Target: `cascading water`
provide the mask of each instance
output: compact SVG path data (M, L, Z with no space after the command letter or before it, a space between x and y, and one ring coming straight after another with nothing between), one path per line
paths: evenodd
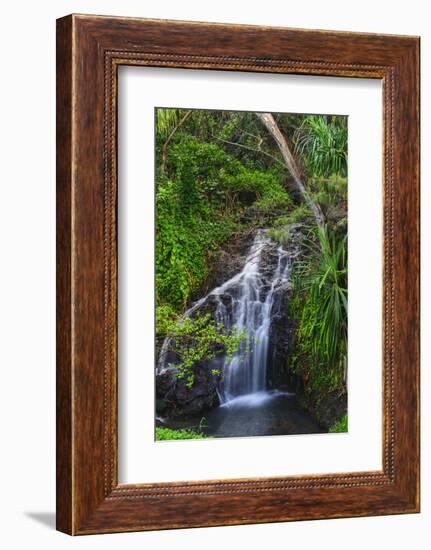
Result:
M235 275L197 302L185 314L186 318L201 313L209 314L227 330L233 328L246 333L247 339L232 358L217 356L209 364L197 366L197 382L189 393L180 386L177 398L177 385L170 382L175 371L175 342L168 338L164 341L159 358L156 375L164 392L161 397L171 404L173 414L159 415L158 424L172 429L187 428L215 437L234 437L318 433L324 431L311 416L303 409L293 393L286 391L290 385L285 371L281 372L289 355L290 340L286 321L288 292L290 285L290 267L299 253L299 248L290 241L287 250L276 245L268 236L266 230L260 230L256 234L242 266ZM175 405L181 403L182 415L175 415ZM215 368L221 372L221 377L213 378L211 373Z
M281 247L276 247L261 229L256 235L245 262L243 269L229 280L213 290L186 312L184 316L191 316L211 298L215 305L213 317L227 329L234 327L239 331L244 331L247 336L246 341L232 358L225 358L222 367L222 380L219 392L221 404L228 403L239 396L260 395L267 389L267 376L268 356L271 322L276 294L289 282L290 270L289 254ZM170 342L167 338L162 348L157 369L159 373L167 368ZM270 251L272 256L272 262L263 262L263 253ZM214 367L220 368L220 364L214 364Z
M274 295L276 290L289 279L289 264L287 254L280 246L277 250L277 264L272 273L263 273L261 266L262 254L266 247L270 245L270 241L261 230L256 236L243 269L239 274L228 281L213 292L219 298L215 314L216 320L222 323L227 328L234 327L239 331L244 331L247 336L247 340L240 350L231 359L226 358L223 367L223 386L221 394L221 402L227 402L240 395L257 393L266 390L268 353L272 309L274 304ZM230 297L231 304L226 308L227 297Z

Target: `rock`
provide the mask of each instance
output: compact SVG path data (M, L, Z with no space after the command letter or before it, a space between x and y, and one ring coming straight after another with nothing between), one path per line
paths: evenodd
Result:
M270 354L268 358L267 375L268 384L270 388L279 389L284 386L290 391L295 391L297 384L297 378L290 368L291 361L295 346L296 329L297 323L289 314L289 302L292 292L290 288L286 290L277 292L274 297L274 301L271 327L269 337L269 344Z
M264 310L251 304L258 300L263 304L267 298L269 292L273 292L272 297L271 321L269 333L264 333L269 341L269 354L266 366L266 380L269 389L284 387L294 390L299 383L290 368L294 346L297 323L289 314L289 300L292 294L291 284L288 278L289 266L288 262L301 253L303 233L301 224L292 224L289 229L286 242L281 250L279 244L266 237L264 232L249 231L237 236L237 240L228 243L219 255L208 283L209 291L218 288L217 293L207 294L205 299L199 301L190 314L193 317L197 315L209 315L226 327L236 326L234 317L241 311L255 312L256 318L248 318L248 327L252 332L256 327L256 323L263 323ZM211 366L202 363L195 366L193 387L187 387L187 381L178 378L174 369L164 369L156 378L157 397L157 412L167 418L185 418L195 416L219 405L218 389L223 392L223 349L215 350L218 355L218 361L211 360ZM249 256L247 286L244 291L244 278L239 282L234 276L243 270ZM235 375L242 385L241 390L249 383L249 377L238 368ZM255 265L249 255L253 249L259 260L258 272L251 266ZM173 351L168 363L175 364L176 359ZM216 376L211 372L216 368L221 374ZM220 288L225 282L225 291L221 292ZM199 297L206 294L202 290ZM230 380L230 384L240 383ZM248 305L244 307L244 299Z
M311 394L302 393L301 399L309 411L319 423L324 428L328 429L336 423L343 415L347 414L347 393L341 393L338 391L332 391L325 395L320 394L317 392L311 392Z
M338 222L343 219L347 219L347 201L343 201L334 205L329 205L326 212L326 216L328 220L334 222Z
M269 285L272 275L277 267L278 259L277 249L277 245L275 244L269 244L264 247L262 251L259 267L259 270L263 277L263 282Z
M214 317L215 310L216 310L220 300L228 310L232 307L232 296L228 294L222 294L217 296L213 295L209 295L203 304L194 312L194 316L197 315L204 315L208 314Z
M156 413L160 415L172 418L185 418L200 414L219 405L219 399L217 391L218 375L214 375L209 367L205 365L199 364L194 367L194 383L192 387L187 387L187 381L182 379L178 379L175 369L167 369L156 375Z
M242 269L245 262L250 245L254 238L256 231L252 229L232 236L229 240L222 245L221 249L214 254L210 262L211 270L203 288L200 288L198 294L191 296L190 305L199 298L207 294L210 290L219 286L232 277Z

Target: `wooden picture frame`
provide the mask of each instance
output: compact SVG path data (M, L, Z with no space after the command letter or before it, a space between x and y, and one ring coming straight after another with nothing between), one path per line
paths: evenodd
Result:
M83 534L270 522L419 512L419 38L415 37L108 17L72 15L57 20L57 529L69 534ZM383 86L384 167L383 366L383 469L379 471L201 482L119 485L117 475L117 252L116 229L117 168L117 70L120 65L206 69L381 79Z

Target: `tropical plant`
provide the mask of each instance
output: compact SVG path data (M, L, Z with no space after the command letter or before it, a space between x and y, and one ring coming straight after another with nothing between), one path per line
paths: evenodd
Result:
M160 108L156 110L156 126L157 134L163 139L167 139L173 128L175 127L179 120L179 109L164 108Z
M308 353L312 359L310 367L311 374L320 376L315 381L317 385L331 387L341 386L343 381L347 348L347 235L337 241L336 233L326 228L316 229L317 237L317 242L309 239L307 245L314 259L310 262L295 267L294 284L297 293L302 294L302 310L298 335L302 351Z
M337 174L341 176L346 176L347 172L347 118L338 116L309 115L304 118L302 123L294 134L294 140L295 146L294 151L297 156L303 159L303 162L310 176L319 176L328 177L333 174Z

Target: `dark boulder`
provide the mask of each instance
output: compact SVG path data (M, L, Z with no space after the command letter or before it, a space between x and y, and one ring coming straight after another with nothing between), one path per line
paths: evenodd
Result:
M343 415L347 414L347 393L336 390L323 394L317 391L307 392L305 391L299 394L301 401L323 428L328 429L336 423Z
M295 350L295 344L297 323L289 313L289 302L292 293L291 288L281 289L275 292L272 313L272 319L269 337L269 352L267 370L267 382L269 387L278 389L283 388L289 391L295 391L297 386L297 378L290 367L293 354Z
M210 272L204 284L195 295L191 296L190 305L195 301L213 289L218 287L242 270L251 244L254 239L256 231L253 229L235 234L227 241L222 246L218 251L213 254L209 261L210 267Z
M218 380L219 376L213 373L211 369L204 365L199 364L194 367L194 381L193 386L189 387L186 380L177 377L177 373L175 369L165 369L163 372L156 374L156 413L161 416L175 418L184 418L194 416L202 413L219 405L219 399L217 391Z

